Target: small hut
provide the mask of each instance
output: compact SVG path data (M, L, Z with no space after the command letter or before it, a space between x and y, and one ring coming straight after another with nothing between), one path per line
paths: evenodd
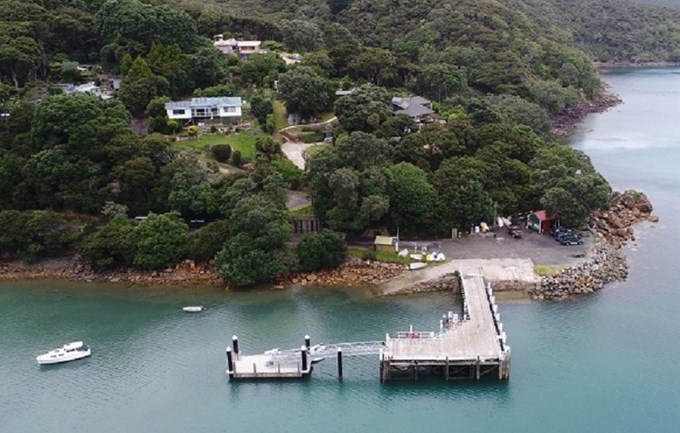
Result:
M381 251L398 252L398 237L386 236L376 236L374 243L374 247L376 251Z

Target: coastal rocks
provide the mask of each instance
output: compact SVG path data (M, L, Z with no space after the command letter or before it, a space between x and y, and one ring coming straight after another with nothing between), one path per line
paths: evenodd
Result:
M651 203L645 194L632 190L627 190L623 192L612 192L611 199L611 208L607 211L594 211L591 218L591 227L602 237L615 248L619 248L627 242L635 239L632 227L639 222L644 221L658 222L658 217L651 214L653 207Z
M611 245L603 242L594 248L590 258L578 266L566 268L553 275L543 277L540 286L529 293L534 299L545 300L560 300L572 298L576 295L592 293L601 289L605 284L615 281L621 281L626 279L628 272L625 256Z
M461 289L460 277L458 273L454 271L454 273L444 275L436 279L422 282L405 288L398 293L401 294L407 294L431 292L453 291L455 293L460 293Z
M285 280L278 283L279 285L284 284L314 285L327 286L354 286L375 285L408 271L407 267L402 264L376 262L374 261L365 261L354 258L349 258L344 264L337 268L333 269L328 269L302 273L295 273L288 276Z
M63 279L75 281L119 283L150 285L175 285L179 283L184 284L211 285L223 285L224 282L210 263L198 264L190 260L186 260L173 267L160 271L119 270L115 271L94 271L86 261L76 259L62 259L58 260L49 260L34 264L26 264L22 262L8 262L0 264L0 280L47 279Z
M555 117L552 122L552 132L557 135L566 136L570 134L576 125L578 125L588 114L595 113L600 113L606 111L610 108L615 106L623 101L616 95L610 94L605 94L602 98L592 101L586 101L578 105Z
M591 217L591 227L597 234L600 240L591 253L590 257L579 266L566 268L553 275L543 277L539 288L529 292L535 299L546 300L555 300L568 299L576 295L592 293L599 290L607 283L626 279L628 271L625 255L618 249L627 242L635 240L633 226L639 222L646 221L657 222L659 217L652 215L653 207L646 194L632 190L627 190L623 192L613 192L611 196L611 208L607 211L594 211Z

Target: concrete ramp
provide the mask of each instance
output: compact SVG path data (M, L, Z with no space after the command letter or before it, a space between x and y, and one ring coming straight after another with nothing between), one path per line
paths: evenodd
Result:
M465 259L455 260L404 274L386 281L380 285L378 290L381 295L391 295L414 292L413 288L426 286L431 283L435 285L440 280L449 277L457 271L460 275L478 275L483 277L486 281L491 283L496 291L528 291L536 288L540 283L540 277L534 272L534 262L530 259L499 258L495 259Z

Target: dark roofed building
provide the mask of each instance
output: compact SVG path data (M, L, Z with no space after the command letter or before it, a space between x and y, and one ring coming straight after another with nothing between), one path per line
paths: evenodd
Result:
M392 97L392 110L394 114L404 114L416 120L423 121L434 113L431 101L419 96L415 96L407 98Z

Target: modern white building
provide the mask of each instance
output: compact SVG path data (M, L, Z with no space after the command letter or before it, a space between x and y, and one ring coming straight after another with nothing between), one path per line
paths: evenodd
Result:
M186 121L197 122L209 120L219 120L223 123L237 123L241 121L242 113L242 99L239 97L201 97L199 98L193 98L189 101L184 101L170 102L165 104L165 108L169 119L174 119Z

